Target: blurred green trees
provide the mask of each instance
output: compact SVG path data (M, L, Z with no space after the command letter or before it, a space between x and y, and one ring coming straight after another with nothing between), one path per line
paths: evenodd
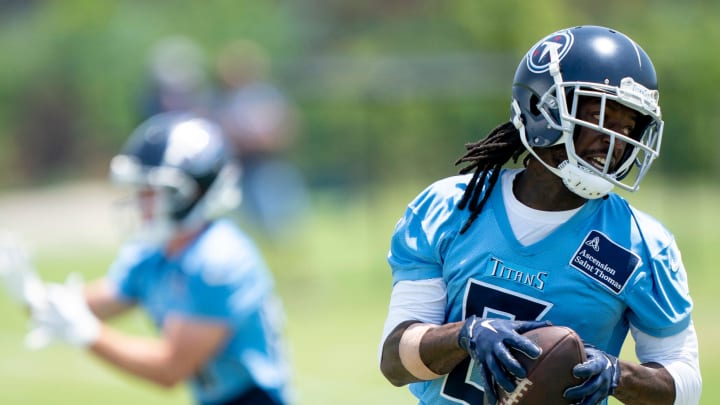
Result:
M544 2L471 0L444 2L417 0L356 2L337 0L253 1L103 1L76 0L60 1L0 1L0 183L10 185L59 179L69 176L104 176L107 161L138 122L138 98L143 90L148 52L153 43L166 35L181 34L195 39L206 51L208 71L221 46L234 38L253 38L271 54L273 79L296 101L301 113L301 134L294 155L312 184L360 184L453 174L453 161L463 150L463 144L483 136L496 124L507 119L511 77L522 54L541 36L565 26L584 24L609 25L631 36L651 55L658 71L666 127L661 157L654 171L672 175L715 175L720 169L716 154L719 148L716 82L720 79L720 60L712 46L720 41L720 4L708 1L584 0L548 0Z

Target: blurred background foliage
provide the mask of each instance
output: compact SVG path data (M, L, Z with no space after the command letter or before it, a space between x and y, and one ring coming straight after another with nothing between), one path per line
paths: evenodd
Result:
M463 151L463 144L479 138L508 117L510 85L518 60L535 41L556 29L579 24L610 25L634 38L651 56L658 72L666 127L662 155L653 174L712 177L720 172L718 158L718 92L712 90L720 78L720 65L712 45L720 42L720 3L712 1L632 0L545 0L541 2L472 0L436 1L427 0L363 1L330 0L120 1L65 0L61 2L34 0L1 0L0 5L0 141L0 184L7 186L44 183L71 177L105 177L107 162L139 121L138 102L146 84L148 52L156 41L170 35L185 35L202 46L209 72L221 46L236 38L256 40L270 54L273 79L299 106L300 136L292 155L312 186L355 187L374 182L390 183L443 176L454 172L453 162Z

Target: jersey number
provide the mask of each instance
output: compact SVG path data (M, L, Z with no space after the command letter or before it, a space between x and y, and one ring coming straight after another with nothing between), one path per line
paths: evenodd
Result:
M552 304L489 284L484 283L471 279L468 288L465 305L465 318L473 314L477 316L529 320L539 320L550 308ZM469 356L447 374L442 390L443 396L453 401L466 404L484 404L484 391L478 383L473 381L471 377L474 365Z

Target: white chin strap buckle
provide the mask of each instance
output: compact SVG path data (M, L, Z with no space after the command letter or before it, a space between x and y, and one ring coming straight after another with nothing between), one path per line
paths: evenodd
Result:
M558 166L561 176L566 187L571 191L581 197L587 199L597 199L605 196L613 189L614 185L610 182L595 174L586 168L572 164L566 160Z

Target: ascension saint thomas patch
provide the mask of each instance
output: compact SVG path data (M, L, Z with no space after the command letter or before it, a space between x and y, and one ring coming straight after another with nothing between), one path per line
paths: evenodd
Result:
M621 292L630 276L639 265L640 259L635 253L615 243L600 231L592 230L585 238L570 261L570 265L603 285L616 294Z

